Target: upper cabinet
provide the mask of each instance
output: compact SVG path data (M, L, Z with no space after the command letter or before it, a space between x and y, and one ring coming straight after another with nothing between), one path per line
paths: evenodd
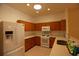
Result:
M36 23L35 26L35 31L41 31L42 29L42 24L40 23Z
M50 23L50 27L51 31L59 31L60 29L60 22L59 21L57 22L52 22Z
M26 29L23 30L28 31L34 31L34 24L32 23L20 20L18 20L17 23L20 23L24 24L24 28Z
M42 26L50 26L50 23L36 23L35 26L35 30L37 31L41 31L42 30Z
M26 22L25 25L25 31L34 31L34 24L32 23Z
M53 31L65 31L66 29L66 20L60 20L62 21L55 22L51 22L50 27L52 32Z
M60 30L62 31L66 31L66 20L62 20L60 23Z
M24 24L25 28L25 31L41 31L42 30L42 26L50 26L50 30L53 31L65 31L66 29L66 20L63 20L55 22L42 23L32 23L20 20L19 20L16 22Z
M50 26L50 30L53 31L60 31L60 27L61 29L60 24L61 22L59 20L58 22L54 22L44 23L37 23L35 26L35 30L37 31L41 31L42 30L42 26Z

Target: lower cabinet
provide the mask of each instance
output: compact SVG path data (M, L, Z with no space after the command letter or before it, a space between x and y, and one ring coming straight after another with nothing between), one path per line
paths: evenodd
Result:
M55 37L50 37L49 42L49 48L52 48L55 40Z
M35 44L33 38L27 38L29 39L25 39L25 51L26 51L33 47L34 45L35 47Z
M39 46L41 45L41 38L37 36L33 38L35 39L35 44Z
M25 51L29 50L30 49L36 45L40 46L41 44L41 38L38 36L36 36L31 38L25 39ZM53 45L55 40L55 37L50 37L49 42L49 48L52 48Z
M34 46L36 45L40 46L41 39L39 38L41 37L35 36L37 37L33 37L31 38L25 39L25 51L26 51L30 49Z

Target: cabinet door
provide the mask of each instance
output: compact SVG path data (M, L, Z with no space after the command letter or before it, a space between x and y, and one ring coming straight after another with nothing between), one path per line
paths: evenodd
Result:
M26 22L25 25L25 31L30 31L31 25L30 23Z
M60 22L56 22L55 25L55 30L58 30L59 32L60 28Z
M61 31L65 31L66 29L66 20L62 20L60 24L61 26Z
M31 31L35 31L35 24L32 23L31 26Z
M49 42L49 47L52 48L55 40L55 38L50 37Z
M41 31L42 27L42 24L40 23L36 24L35 23L35 27L36 31Z
M27 39L29 40L29 49L32 48L33 44L32 43L32 38Z
M31 39L31 49L34 45L35 47L35 40L33 36Z
M25 50L26 52L29 48L29 40L27 39L25 39Z
M60 23L58 22L51 22L50 24L50 28L52 31L56 31L60 30Z
M25 27L25 31L33 31L34 29L34 23L27 22L22 20L17 20L17 23L21 23L24 24Z
M36 45L36 41L34 37L26 39L25 40L25 51L29 50L30 49L34 46ZM37 41L37 43L38 43L38 42Z
M40 46L41 44L41 38L39 37L35 37L35 39L36 45Z
M30 29L29 27L29 31L34 31L34 24L33 23L29 23Z

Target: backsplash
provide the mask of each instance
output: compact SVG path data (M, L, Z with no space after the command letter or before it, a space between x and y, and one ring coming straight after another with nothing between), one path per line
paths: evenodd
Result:
M25 33L25 37L30 36L34 36L35 35L35 31L26 31Z
M63 31L53 31L49 34L52 36L58 36L65 37L65 32ZM35 35L39 35L38 36L42 35L42 31L35 31Z
M52 31L51 34L53 36L58 36L65 37L65 31Z
M42 35L42 31L26 31L25 33L25 37L30 36L41 36ZM49 34L52 36L56 36L54 37L58 36L61 37L65 37L65 32L63 31L53 31Z

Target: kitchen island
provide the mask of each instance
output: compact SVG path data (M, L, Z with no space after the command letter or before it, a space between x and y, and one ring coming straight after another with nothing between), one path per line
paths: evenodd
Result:
M71 56L71 55L68 50L66 46L65 45L61 45L57 44L57 40L67 40L63 37L56 37L53 47L51 51L50 56Z

